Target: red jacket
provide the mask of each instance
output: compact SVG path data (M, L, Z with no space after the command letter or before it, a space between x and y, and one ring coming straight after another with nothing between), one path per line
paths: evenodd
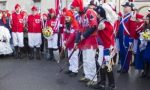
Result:
M129 34L127 34L125 31L125 34L130 36L130 37L135 38L136 34L137 22L132 20L129 18L129 19L125 24L125 26L129 32Z
M71 24L70 32L65 34L65 35L67 35L67 38L65 38L66 43L65 43L66 48L68 48L68 49L73 49L74 48L75 39L76 39L76 33L77 33L77 31L79 30L79 26L77 21L75 20ZM64 33L65 33L65 32ZM66 37L66 36L65 37Z
M84 19L82 24L86 24L84 25L88 27L84 27L84 29L83 33L86 32L84 31L88 29L86 28L90 28L98 25L97 16L96 12L92 9L88 9L85 14ZM85 38L85 41L83 41L82 49L88 49L92 48L96 49L98 45L96 37L97 37L97 35L96 30L94 33L87 38Z
M140 24L140 23L135 20L133 20L131 16L130 16L126 22L124 23L126 28L129 33L129 35L125 30L125 35L127 35L134 39L137 39L138 37L137 30ZM135 16L134 19L137 19ZM136 15L137 17L137 14Z
M46 26L50 26L53 30L54 33L59 33L57 32L59 31L54 29L56 24L56 18L52 18L52 19L47 20L47 22Z
M143 31L144 23L144 21L140 21L142 22L137 22L137 25L135 37L134 39L138 39L139 37L139 33Z
M103 23L104 27L101 31L98 27L99 31L98 29L98 38L100 38L100 42L101 42L105 49L107 49L114 45L114 40L113 31L113 27L110 22L104 20L99 23Z
M23 21L24 15L22 13L18 14L14 12L12 15L11 25L12 27L12 32L23 32L24 25Z
M28 18L27 22L28 26L28 32L31 33L41 33L42 29L42 27L41 16L37 14L38 15L33 16L35 15L29 15Z

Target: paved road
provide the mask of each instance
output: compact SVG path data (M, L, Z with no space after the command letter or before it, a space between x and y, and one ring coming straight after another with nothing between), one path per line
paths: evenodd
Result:
M21 60L16 60L10 57L8 58L0 58L0 90L93 90L93 89L86 87L84 83L81 83L77 81L82 74L81 72L78 77L74 78L72 78L67 76L62 73L58 74L59 68L56 63L57 62L52 62L44 60L39 61L35 60L32 61L30 60L25 59ZM133 73L125 74L119 74L115 73L116 82L117 86L117 90L150 90L150 79L142 79L138 78L137 72L133 70L130 71ZM79 71L82 72L82 71L83 70Z

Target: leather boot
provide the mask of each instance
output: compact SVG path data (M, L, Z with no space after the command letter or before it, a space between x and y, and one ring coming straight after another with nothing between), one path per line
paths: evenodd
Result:
M37 60L41 60L41 49L40 48L36 48L36 58Z
M19 59L23 59L23 47L19 47L18 50L18 55Z
M14 52L14 58L16 59L20 58L18 56L18 46L15 46L14 49L15 49Z
M34 58L34 48L30 48L29 57L30 60L33 60Z
M100 78L101 78L100 82L99 82L95 85L91 87L95 89L105 90L106 84L106 72L105 68L101 68L100 71Z
M49 50L50 58L48 59L52 61L54 59L54 55L53 50L51 47Z
M109 80L109 86L110 90L114 90L115 88L115 82L113 72L112 70L111 72L107 72L108 82Z

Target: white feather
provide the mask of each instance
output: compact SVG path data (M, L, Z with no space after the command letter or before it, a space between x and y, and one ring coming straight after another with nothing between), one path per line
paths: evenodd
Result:
M103 5L102 3L102 6L106 12L106 16L107 20L111 22L111 23L113 26L115 22L118 18L118 16L116 12L110 7L108 3L104 3Z

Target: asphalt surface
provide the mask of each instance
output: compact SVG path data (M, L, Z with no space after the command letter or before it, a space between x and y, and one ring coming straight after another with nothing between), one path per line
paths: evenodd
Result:
M82 70L78 71L80 72L77 78L72 78L68 76L63 73L59 73L60 68L59 67L55 62L43 60L39 61L35 60L28 60L27 58L25 59L19 60L14 59L11 57L3 57L5 58L0 58L0 90L95 90L87 87L86 87L85 83L82 83L78 82L80 76L82 76ZM143 79L139 78L138 72L133 69L132 68L128 74L120 74L116 73L116 68L115 70L116 86L117 86L116 90L150 90L150 79ZM62 61L60 65L61 65L65 62Z

